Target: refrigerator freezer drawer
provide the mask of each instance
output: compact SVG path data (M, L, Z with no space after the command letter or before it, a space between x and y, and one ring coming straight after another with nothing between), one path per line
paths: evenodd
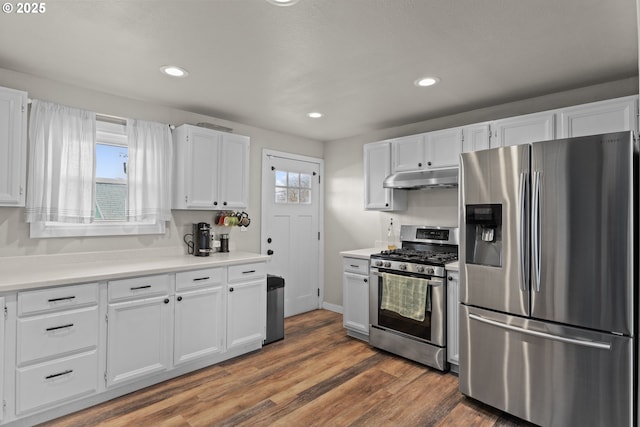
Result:
M604 425L631 426L633 422L633 401L632 338L595 332L513 316L461 305L460 318L460 362L459 369L460 389L462 393L533 423L546 426L600 426Z

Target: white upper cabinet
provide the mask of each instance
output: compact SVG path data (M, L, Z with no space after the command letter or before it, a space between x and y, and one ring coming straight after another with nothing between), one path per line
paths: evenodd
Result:
M0 87L0 206L10 206L21 207L25 206L26 170L27 135L27 92Z
M174 176L173 209L199 209L204 210L227 209L245 209L248 205L249 179L249 137L226 133L190 125L181 125L173 132L174 146Z
M463 127L462 130L463 134L462 151L465 152L470 152L482 150L490 148L490 126L488 122L476 124Z
M390 141L382 141L364 145L364 171L365 193L365 209L390 211L397 210L404 210L407 206L407 197L406 190L396 190L383 187L383 182L385 178L391 174L391 145Z
M637 96L626 97L580 105L559 110L560 121L558 138L574 137L629 130L637 131L638 104L638 100Z
M492 123L492 128L494 132L491 147L506 146L524 144L539 141L551 140L555 138L555 112L542 112L498 120Z
M399 138L392 141L392 172L412 171L450 167L457 167L459 162L458 157L462 149L462 128L452 128Z
M392 172L410 171L423 169L426 163L424 162L425 156L424 134L419 134L396 139L391 142L392 150Z

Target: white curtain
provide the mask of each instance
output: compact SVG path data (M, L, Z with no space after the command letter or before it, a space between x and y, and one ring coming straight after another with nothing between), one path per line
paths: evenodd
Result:
M129 149L128 166L128 199L127 216L129 221L136 222L151 222L170 221L171 217L172 156L172 144L171 133L169 125L146 121L127 119L127 129Z
M95 113L35 99L32 103L29 124L29 169L26 214L27 222L50 221L73 223L88 223L92 221L95 204L94 200L95 136Z

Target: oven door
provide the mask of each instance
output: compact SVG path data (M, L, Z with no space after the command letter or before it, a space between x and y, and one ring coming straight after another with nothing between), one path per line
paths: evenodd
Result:
M446 310L444 282L443 278L372 268L370 272L370 323L372 327L390 331L438 346L445 347L445 328ZM427 288L427 297L424 304L424 319L420 320L404 316L393 310L384 308L383 296L385 276L388 281L403 277L411 277L426 280ZM398 283L404 283L401 279Z

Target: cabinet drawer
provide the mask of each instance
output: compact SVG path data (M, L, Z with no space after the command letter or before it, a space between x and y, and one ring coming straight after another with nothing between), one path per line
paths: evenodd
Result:
M19 414L45 408L66 401L95 393L97 389L98 377L98 363L97 350L25 368L19 368L16 372L16 395L17 413Z
M176 290L180 291L183 290L206 287L223 284L225 281L224 274L225 276L225 267L217 267L219 268L214 268L183 272L176 273Z
M168 295L170 291L170 276L165 274L163 275L157 275L118 280L108 282L108 298L109 302L119 300L145 298L156 296Z
M357 274L368 275L369 273L369 259L349 258L343 258L343 268L344 272L349 272Z
M266 276L266 267L264 262L257 263L252 263L239 265L229 266L228 269L228 281L231 282L245 281L254 279L258 278L262 278Z
M97 346L98 334L98 306L87 307L87 308L40 316L18 319L17 324L17 335L18 339L17 354L18 365L53 356L80 350L88 350Z
M18 294L18 315L20 316L37 313L41 313L78 307L83 306L96 304L98 300L98 283L87 284L50 288L39 290L20 292Z

